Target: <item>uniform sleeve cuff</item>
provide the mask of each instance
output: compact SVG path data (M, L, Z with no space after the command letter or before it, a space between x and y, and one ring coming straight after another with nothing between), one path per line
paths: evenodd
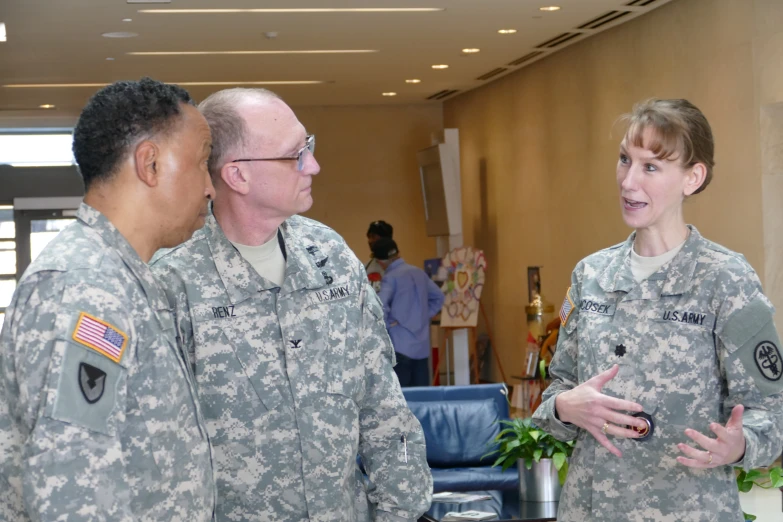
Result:
M730 464L733 467L741 468L746 471L750 471L752 469L757 466L749 466L745 464L753 464L751 456L752 456L752 444L749 430L743 427L743 431L745 439L745 451L741 459L734 463Z
M563 441L574 440L578 434L578 428L573 424L569 423L565 423L557 417L555 405L556 396L554 396L542 403L533 415L533 421L535 424L549 433L557 439Z

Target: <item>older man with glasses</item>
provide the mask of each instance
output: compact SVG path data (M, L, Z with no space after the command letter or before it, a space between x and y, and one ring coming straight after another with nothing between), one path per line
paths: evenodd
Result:
M204 228L187 243L158 257L152 268L164 282L175 314L180 345L192 364L214 451L218 489L217 519L275 522L415 521L430 505L432 485L421 427L407 407L393 370L394 351L384 325L383 308L367 280L363 265L336 232L317 222L298 216L312 206L311 185L320 168L313 155L315 142L282 99L266 90L232 89L213 94L199 106L213 131L213 150L208 164L217 196ZM361 456L366 476L357 468L357 454Z

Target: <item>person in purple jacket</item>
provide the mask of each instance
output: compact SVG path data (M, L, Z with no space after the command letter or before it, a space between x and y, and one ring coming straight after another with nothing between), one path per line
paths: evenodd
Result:
M424 270L407 263L401 258L396 242L390 238L379 238L372 247L374 257L385 270L379 297L383 305L386 325L394 347L397 363L394 368L402 387L430 385L429 367L428 362L431 348L430 337L430 319L439 313L445 297L440 289L429 277Z

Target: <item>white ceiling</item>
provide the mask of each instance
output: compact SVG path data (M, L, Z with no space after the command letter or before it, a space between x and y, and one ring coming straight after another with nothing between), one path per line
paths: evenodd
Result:
M437 103L426 98L444 90L468 91L535 61L512 67L507 64L535 50L537 46L564 33L579 33L574 39L546 51L536 59L663 5L671 0L381 0L174 0L169 3L129 4L124 0L0 0L0 21L6 24L7 42L0 43L0 128L71 125L95 87L47 88L10 88L8 84L105 83L147 75L168 82L321 81L325 84L269 86L293 105L336 105ZM432 7L445 9L437 12L381 13L315 13L159 14L139 13L140 9L280 8L384 8ZM155 51L264 51L270 50L377 50L377 53L346 54L135 56L127 53ZM593 30L578 27L613 10L630 14ZM225 86L186 86L195 98L200 99ZM134 39L107 39L100 34L113 31L130 31L140 34ZM476 78L498 67L508 68L502 73L485 82ZM462 56L462 48L480 48L478 55ZM547 5L559 5L560 11L542 12L538 8ZM499 35L498 29L517 28L517 34ZM447 70L432 70L432 64L449 64ZM421 78L420 84L405 84L407 78ZM265 38L264 32L278 32L275 39ZM56 105L56 109L38 109L43 104ZM390 90L398 94L392 98L381 94Z

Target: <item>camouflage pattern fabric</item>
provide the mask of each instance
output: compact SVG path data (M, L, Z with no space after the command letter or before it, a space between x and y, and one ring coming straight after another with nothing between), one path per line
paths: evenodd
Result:
M635 235L624 243L589 256L574 269L569 296L574 307L562 328L551 370L553 383L544 394L544 401L533 416L537 424L561 440L578 440L559 506L558 521L655 522L667 521L714 522L743 521L732 465L699 471L677 463L678 443L696 444L683 434L688 427L714 438L708 424L713 422L726 423L734 405L743 404L746 453L739 465L749 469L770 464L780 454L783 441L783 385L779 338L773 322L773 306L763 294L758 277L743 257L703 238L694 227L690 227L690 236L677 256L649 278L637 284L632 277L629 258ZM615 365L621 366L617 377L604 386L604 394L640 403L655 422L652 437L645 441L621 438L611 438L624 457L615 458L587 432L558 420L555 415L555 397Z
M30 266L20 282L9 308L0 338L0 520L15 522L33 520L104 521L210 521L213 516L216 494L206 428L201 418L192 376L176 343L173 318L164 295L149 269L115 227L95 209L83 204L77 213L78 220L59 234Z
M334 230L297 215L282 223L279 234L287 264L282 288L260 277L229 242L212 214L190 241L156 258L152 269L163 281L176 312L178 335L191 360L214 451L217 474L219 519L235 521L294 522L330 522L415 520L430 506L432 485L422 428L407 406L393 370L394 354L385 326L380 302L368 283L364 267ZM356 454L361 454L368 481L357 471Z

